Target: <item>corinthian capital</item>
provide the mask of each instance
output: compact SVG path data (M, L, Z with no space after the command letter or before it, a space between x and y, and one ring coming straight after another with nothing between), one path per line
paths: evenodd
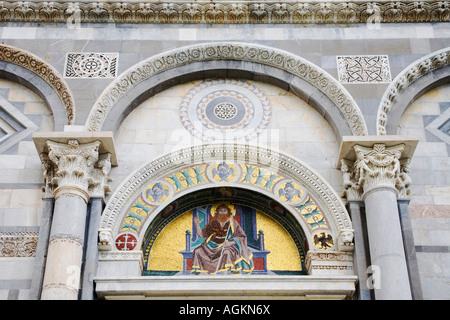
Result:
M55 191L55 196L68 193L79 195L88 200L89 196L88 192L90 175L89 174L93 169L94 165L97 161L99 156L99 151L100 141L96 141L84 144L80 144L78 140L71 139L66 143L60 143L47 140L48 153L48 157L51 161L54 167L54 172L51 184L56 187Z
M53 194L56 198L65 195L73 195L80 196L87 202L92 195L99 196L104 196L109 190L108 184L111 180L109 176L111 170L111 166L116 164L112 135L101 134L97 136L92 134L63 132L59 133L43 134L39 133L33 136L34 141L39 153L43 166L43 172L45 179L45 185L44 190L49 194Z
M418 140L410 137L392 136L367 136L363 137L345 137L342 141L338 167L342 171L343 177L344 197L348 199L360 199L363 193L372 188L380 186L389 187L398 191L400 196L405 196L409 194L409 188L411 181L408 175L408 164L415 150Z

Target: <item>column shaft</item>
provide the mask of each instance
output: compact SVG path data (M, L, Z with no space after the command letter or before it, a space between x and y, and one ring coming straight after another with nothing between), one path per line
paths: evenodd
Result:
M86 219L86 213L87 205L85 199L78 196L65 194L56 200L48 250L47 261L41 298L43 300L53 300L57 299L66 300L74 300L78 299L78 292L80 285L80 274L82 259Z
M397 190L390 187L380 186L371 188L364 193L363 198L365 203L368 235L372 268L372 274L375 296L379 300L398 300L411 299L411 291L408 276L408 271L405 258L403 243L397 205Z

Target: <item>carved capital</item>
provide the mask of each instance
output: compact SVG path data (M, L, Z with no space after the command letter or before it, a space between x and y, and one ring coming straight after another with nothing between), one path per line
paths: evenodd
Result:
M90 173L93 169L94 164L98 161L99 153L100 140L84 144L80 144L78 140L71 139L66 143L60 143L47 140L48 153L48 157L53 167L53 177L50 183L57 188L54 191L55 197L64 194L75 194L80 196L87 201L89 196L88 192L90 179Z
M378 186L387 186L395 188L396 182L399 177L400 171L400 157L405 145L401 144L391 147L386 147L386 145L382 143L376 143L371 149L360 145L355 145L354 148L357 158L353 166L354 177L355 183L365 191L371 188Z
M398 190L398 196L403 198L409 196L409 188L411 184L411 180L408 174L409 169L408 165L416 147L418 140L410 137L388 136L378 136L372 137L368 136L363 138L345 137L341 146L340 159L338 166L343 175L343 197L347 199L361 199L363 193L377 187L387 187L394 191Z
M78 196L82 198L87 202L91 196L103 196L110 191L108 184L111 180L109 176L111 170L111 166L116 162L114 152L113 142L111 136L95 136L77 133L78 136L64 132L62 133L42 134L38 134L33 136L34 141L40 155L45 182L44 191L48 194L52 194L57 198L63 195L70 196Z

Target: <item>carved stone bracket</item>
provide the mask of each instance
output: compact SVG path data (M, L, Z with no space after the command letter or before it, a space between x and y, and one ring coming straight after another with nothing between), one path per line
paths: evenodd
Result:
M354 275L353 264L353 252L330 252L308 251L306 258L306 266L309 275L319 276L326 275Z
M102 133L97 135L83 133L53 132L51 133L36 133L33 137L35 144L40 156L45 180L44 192L54 195L56 198L60 196L69 194L79 196L87 202L92 195L99 196L105 196L110 190L108 184L111 180L109 174L111 170L111 166L117 164L115 156L114 145L111 133Z
M397 190L399 196L404 197L409 196L409 187L411 184L411 180L408 174L409 170L409 163L418 141L417 139L409 137L391 136L368 136L363 138L353 137L344 137L341 147L339 159L338 168L343 172L343 185L344 191L342 196L346 199L361 199L363 193L377 186L384 186Z

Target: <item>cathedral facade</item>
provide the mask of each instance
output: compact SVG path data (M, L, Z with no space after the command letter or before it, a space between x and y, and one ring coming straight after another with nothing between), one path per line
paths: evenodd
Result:
M0 1L0 223L0 300L192 299L224 299L228 298L287 299L419 300L450 299L450 2L446 1L152 1L54 1Z

